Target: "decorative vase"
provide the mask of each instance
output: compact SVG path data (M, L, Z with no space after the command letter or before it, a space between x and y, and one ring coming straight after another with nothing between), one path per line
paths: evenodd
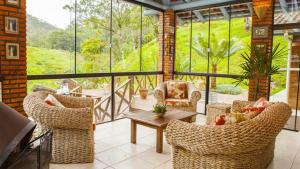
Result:
M141 99L147 99L148 91L149 90L145 88L141 88L140 87L139 92Z
M158 119L160 118L163 118L165 113L157 113L153 116Z

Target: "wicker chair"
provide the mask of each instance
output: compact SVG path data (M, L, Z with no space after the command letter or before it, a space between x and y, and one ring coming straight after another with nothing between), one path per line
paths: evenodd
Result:
M170 122L166 130L167 142L172 145L172 155L173 167L176 169L253 169L265 169L272 160L274 155L275 138L284 126L291 114L291 109L286 103L277 103L269 106L258 116L250 120L235 124L219 126L213 126L209 125L203 126L177 121ZM250 103L248 102L236 101L233 105L232 109L238 109Z
M200 99L201 98L201 94L197 88L195 87L193 83L189 82L181 81L176 81L179 82L183 82L187 83L187 91L189 106L167 106L167 109L178 109L188 111L196 112L197 107L197 103ZM159 84L154 91L154 96L158 104L159 103L165 103L165 101L169 98L165 97L167 96L166 92L166 86L167 82L166 82Z
M34 119L38 123L42 129L45 128L49 128L53 130L52 157L52 163L86 163L93 162L94 158L94 147L93 118L92 110L93 102L92 98L88 98L72 97L53 94L66 108L63 108L54 106L50 106L43 101L47 97L48 93L39 91L41 92L34 92L28 95L24 100L24 109L28 115Z

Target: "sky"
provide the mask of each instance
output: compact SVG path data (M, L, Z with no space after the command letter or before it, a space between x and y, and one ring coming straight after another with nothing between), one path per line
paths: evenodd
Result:
M69 12L68 11L63 9L63 5L69 4L74 0L27 0L27 13L51 24L57 27L61 28L65 28L69 25L71 16Z

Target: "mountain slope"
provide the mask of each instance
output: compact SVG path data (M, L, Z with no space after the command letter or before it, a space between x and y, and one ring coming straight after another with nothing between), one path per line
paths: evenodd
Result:
M27 14L27 45L32 46L41 47L45 47L45 40L49 33L53 32L54 31L60 30L60 29L56 27L29 14Z

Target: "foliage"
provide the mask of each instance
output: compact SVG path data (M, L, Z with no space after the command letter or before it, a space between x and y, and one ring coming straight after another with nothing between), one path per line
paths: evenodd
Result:
M153 112L157 114L162 114L166 113L167 109L166 110L166 105L164 104L157 104L153 106Z
M69 51L75 51L75 37L73 31L72 33L64 30L60 30L58 31L54 31L49 34L47 39L49 47L52 49L59 49Z
M237 43L237 42L236 38L232 38L230 41L225 39L221 39L214 34L216 33L212 33L210 37L210 39L206 38L203 34L199 34L198 37L195 37L195 45L192 45L192 47L196 52L198 55L202 57L202 59L208 59L208 52L209 54L209 61L212 68L212 73L215 74L217 73L218 65L221 61L227 58L228 58L229 53L229 51L231 55L233 55L238 52L237 51L241 49L241 45ZM211 87L214 88L216 87L216 79L214 76L211 81Z
M109 69L108 65L104 66L106 65L101 66L100 64L96 64L96 63L100 63L104 61L104 60L109 57L106 55L107 47L106 48L107 44L105 42L101 42L101 40L96 38L92 38L85 40L81 45L81 54L83 62L83 67L81 68L83 72L102 72L109 71Z
M237 39L235 37L230 40L230 46L228 40L224 39L216 36L213 32L210 37L210 46L208 46L209 43L207 38L202 34L200 34L196 37L195 38L195 45L192 45L192 47L196 52L197 54L207 60L207 56L209 52L210 60L210 64L213 65L218 65L222 60L227 58L230 50L230 54L233 55L239 50L241 49L241 45L237 43ZM212 72L215 73L217 72Z
M33 75L52 74L61 74L74 72L74 53L63 50L50 49L46 48L40 48L27 46L27 67L28 67L27 71L29 75Z
M242 93L242 88L239 86L237 86L229 84L220 84L222 85L217 85L216 92L224 94L237 95Z
M260 92L260 86L261 80L262 80L271 76L275 74L278 74L279 72L280 67L276 65L272 64L272 62L277 60L285 56L287 51L283 48L280 48L280 44L276 44L269 56L265 52L266 49L255 45L251 47L250 45L249 50L249 51L242 54L241 57L242 57L244 61L240 65L243 71L241 75L237 78L236 79L236 83L237 85L244 82L247 79L253 79L255 82L255 94L254 99L256 100L258 95Z
M29 14L28 13L26 17L27 21L27 31L26 29L27 37L27 45L29 46L38 47L42 47L44 48L49 46L47 40L46 40L49 34L50 34L54 31L58 31L59 29L52 25L33 16Z

